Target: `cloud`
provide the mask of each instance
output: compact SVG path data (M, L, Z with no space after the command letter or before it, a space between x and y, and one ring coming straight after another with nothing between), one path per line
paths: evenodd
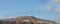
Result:
M57 15L58 17L60 14L60 0L52 0L55 4L56 2L56 7L55 12Z
M45 9L46 12L51 11L52 11L53 8L56 15L55 19L56 17L56 20L55 21L59 23L60 23L60 0L51 0L51 2L49 3L46 4L48 5L44 4L46 5L42 8L46 8Z
M55 6L56 9L54 11L56 14L56 21L60 23L60 0L51 0L52 3L56 4L56 8Z
M56 14L60 14L60 7L57 7L56 11L55 9Z
M48 4L45 6L44 5L45 11L50 11L52 9L52 5L50 3Z
M55 7L53 5L53 3L51 3L50 1L48 2L43 5L40 4L40 5L41 6L37 5L36 10L42 12L46 13L50 12L53 8L51 7Z
M37 7L37 11L44 11L46 13L51 11L55 11L54 12L56 15L56 20L59 21L60 19L60 0L50 0L52 1L48 2L45 4L41 6L39 6Z
M50 0L55 3L59 3L60 0Z

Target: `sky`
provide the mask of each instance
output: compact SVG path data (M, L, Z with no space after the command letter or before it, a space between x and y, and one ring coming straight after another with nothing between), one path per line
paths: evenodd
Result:
M59 22L60 22L60 6L59 8L60 4L60 2L59 4L60 0L0 0L0 19L10 18L14 18L20 16L24 16L29 15L27 16L31 15L38 18L49 20L53 20Z

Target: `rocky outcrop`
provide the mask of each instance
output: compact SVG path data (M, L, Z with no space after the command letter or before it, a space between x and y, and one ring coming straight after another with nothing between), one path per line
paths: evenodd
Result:
M4 22L11 22L9 23L13 22L15 24L26 24L24 23L29 24L56 24L56 22L48 20L38 18L30 16L23 16L21 17L12 18L8 19L4 19L0 20L0 22L2 22L5 24ZM0 23L0 24L1 24L2 23Z

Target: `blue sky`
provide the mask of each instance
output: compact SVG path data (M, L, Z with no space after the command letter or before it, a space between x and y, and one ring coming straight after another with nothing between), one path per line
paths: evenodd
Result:
M59 8L60 2L59 4L60 0L0 0L0 17L1 19L8 18L12 18L13 17L14 18L15 17L27 15L30 15L31 12L32 16L39 18L50 20L55 20L55 19L59 20L60 14L60 6Z

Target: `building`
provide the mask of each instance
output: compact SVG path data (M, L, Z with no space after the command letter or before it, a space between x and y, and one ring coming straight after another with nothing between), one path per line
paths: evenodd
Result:
M56 22L48 20L41 19L30 16L21 16L23 17L18 17L14 18L4 19L0 20L0 24L56 24Z

